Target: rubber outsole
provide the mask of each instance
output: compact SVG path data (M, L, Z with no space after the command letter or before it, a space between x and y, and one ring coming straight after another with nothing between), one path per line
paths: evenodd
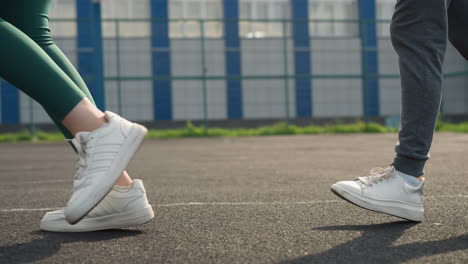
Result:
M65 221L41 221L40 227L43 231L56 232L89 232L102 230L115 229L119 229L131 227L144 224L148 222L154 218L154 212L152 209L151 205L150 205L142 209L121 214L100 217L88 219L84 219L78 223L74 225L70 225Z
M143 143L144 138L147 133L147 129L145 127L138 124L133 124L133 126L129 133L129 135L122 148L123 150L125 145L129 146L118 160L114 162L116 165L111 173L108 181L100 185L101 189L92 195L92 200L89 196L85 201L77 202L67 205L64 212L66 221L71 224L75 224L81 220L111 191L113 185L117 182L121 175ZM136 133L132 138L131 133Z
M421 222L423 217L424 216L418 217L406 217L402 215L388 212L367 207L363 204L358 203L361 202L365 202L361 200L359 200L355 197L354 196L346 197L343 195L348 192L345 191L340 187L335 184L329 189L334 193L334 194L345 201L346 201L361 208L375 212L381 213L392 216L398 217L407 220L415 222ZM354 201L351 199L355 199Z

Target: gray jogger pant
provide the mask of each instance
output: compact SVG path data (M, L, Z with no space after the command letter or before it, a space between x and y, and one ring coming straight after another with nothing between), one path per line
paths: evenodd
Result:
M448 38L464 58L468 60L468 0L398 0L395 9L391 25L391 35L392 43L399 57L402 93L401 126L399 133L399 141L395 149L397 154L393 164L397 170L415 176L422 176L425 163L428 159L441 99L443 74L442 69Z

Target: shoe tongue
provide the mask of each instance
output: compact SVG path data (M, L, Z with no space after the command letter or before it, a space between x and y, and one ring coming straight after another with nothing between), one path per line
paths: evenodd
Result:
M358 180L367 185L368 184L377 178L382 177L388 177L394 172L394 168L395 167L391 166L387 168L374 168L370 171L371 175L363 177L359 177L355 179Z
M78 132L75 136L75 138L79 139L80 142L85 141L88 139L89 135L92 132Z

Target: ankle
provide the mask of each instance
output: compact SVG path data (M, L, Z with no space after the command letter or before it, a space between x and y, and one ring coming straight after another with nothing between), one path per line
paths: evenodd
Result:
M105 125L108 121L106 115L93 105L89 100L85 98L73 108L71 112L65 117L62 123L70 132L74 136L79 132L90 132L95 130Z
M397 175L398 175L407 183L411 185L415 185L415 186L420 184L424 179L424 177L422 176L417 177L403 172L398 170L396 170Z
M121 176L115 184L117 186L130 186L133 182L132 180L126 171L124 171Z

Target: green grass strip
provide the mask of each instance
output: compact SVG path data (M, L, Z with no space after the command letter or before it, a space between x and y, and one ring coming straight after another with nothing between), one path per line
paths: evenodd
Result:
M352 124L338 124L323 126L307 126L303 127L292 125L287 125L284 123L279 123L275 125L255 128L210 128L206 129L202 126L196 126L188 121L186 127L182 128L172 129L150 130L147 137L151 139L164 138L218 137L262 136L280 135L321 134L348 133L379 133L396 132L396 129L383 126L375 123L370 123L367 127L364 122L359 122ZM0 134L0 142L53 142L65 140L61 133L52 133L38 132L33 135L26 131L17 133L6 133Z
M0 133L0 143L9 142L26 142L24 141L33 142L53 142L60 141L64 140L64 136L60 133L56 133L36 132L33 136L31 133L27 132L19 132L17 133Z
M251 136L291 135L323 134L346 133L380 133L395 132L396 129L383 126L375 123L371 123L366 127L365 123L361 122L353 124L338 124L323 126L308 126L302 127L294 125L286 125L285 123L281 123L271 126L267 126L255 128L233 128L229 129L223 128L207 128L194 126L192 123L188 122L186 127L181 129L159 130L153 130L149 132L148 137L151 138L173 138L196 137L228 137Z
M370 123L366 126L365 122L358 122L350 124L334 124L322 126L314 126L316 125L304 126L288 125L285 123L279 123L275 125L255 128L210 128L206 129L202 126L196 126L188 121L186 127L174 129L164 129L150 130L147 137L151 139L186 138L207 137L230 137L253 136L291 135L304 135L333 134L372 133L395 133L399 129L384 126L376 123ZM61 133L54 133L38 132L33 135L26 131L17 133L6 133L0 134L0 142L55 142L65 140ZM468 133L468 122L456 124L437 122L436 131L445 132L453 132Z

